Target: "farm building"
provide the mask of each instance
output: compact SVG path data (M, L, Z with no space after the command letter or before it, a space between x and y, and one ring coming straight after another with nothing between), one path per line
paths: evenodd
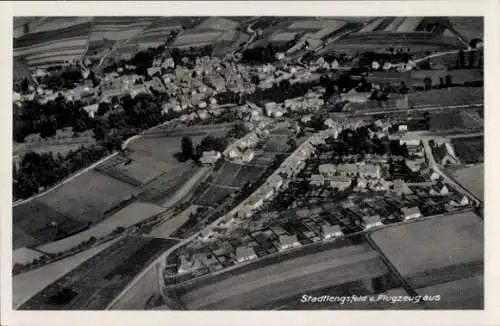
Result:
M221 153L217 151L204 151L201 158L200 157L200 162L204 164L213 164L218 161L221 157Z
M365 229L369 229L374 227L381 226L382 224L380 215L370 215L366 216L362 216L363 226L364 224Z

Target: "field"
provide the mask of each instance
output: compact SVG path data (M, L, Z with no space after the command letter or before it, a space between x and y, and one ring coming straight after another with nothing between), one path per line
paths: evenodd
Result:
M116 239L89 249L85 251L44 266L31 271L14 276L12 284L13 290L13 307L17 308L31 297L52 283L96 254L109 247L114 243L118 241L118 239Z
M172 45L172 47L188 47L193 46L193 47L210 44L216 41L222 34L220 31L208 31L204 32L198 31L188 31L190 32L181 33L176 39Z
M148 239L136 237L126 237L96 255L48 286L31 298L19 308L23 310L69 310L73 309L96 310L104 309L134 277L143 268L156 258L159 254L173 245L176 241L159 239Z
M62 64L69 62L82 56L86 50L88 42L88 37L91 32L92 26L91 17L48 17L50 18L40 19L36 25L30 26L30 33L14 39L14 57L23 58L31 70L37 67L46 67L55 64Z
M471 110L462 110L464 111L452 112L453 111L448 112L430 113L430 131L435 132L457 132L472 131L483 132L483 123L475 111Z
M247 184L247 183L254 182L259 179L266 170L266 168L264 167L249 165L241 165L228 162L224 162L224 163L220 169L216 174L214 178L213 183L215 185L234 187L241 188Z
M401 275L405 278L414 289L443 284L483 274L483 254L484 236L483 223L476 214L471 212L449 215L383 229L370 234L371 238ZM475 296L468 300L476 300Z
M439 293L441 296L441 301L432 304L428 304L426 308L437 309L483 309L484 303L483 291L484 279L483 275L475 275L470 277L446 283L420 288L417 292L421 295L425 295L429 293Z
M484 161L484 136L479 136L477 137L455 138L452 139L452 144L455 150L455 153L462 163L469 164L476 163L480 163Z
M378 258L377 254L365 245L350 245L293 258L272 264L258 264L260 267L249 270L233 270L230 276L214 279L208 278L202 281L192 283L187 288L179 290L180 298L189 309L225 310L232 309L270 309L277 308L285 303L296 303L303 293L309 293L329 287L328 295L341 295L355 289L357 295L368 294L372 292L371 280L386 276L389 272L382 261ZM304 305L296 309L312 309ZM357 288L353 289L353 283L357 284Z
M91 41L103 39L118 41L129 39L129 38L140 33L156 19L153 17L143 17L121 16L114 17L94 17L94 27L90 36Z
M13 248L16 249L23 247L29 247L52 241L71 234L86 227L86 222L75 219L61 213L55 209L48 206L36 199L30 202L13 207Z
M142 221L150 217L161 213L164 209L153 204L136 202L129 205L92 227L83 232L78 233L73 236L57 241L43 245L37 248L43 252L56 253L68 250L87 240L91 237L99 238L109 235L118 227L126 228Z
M461 168L452 172L452 175L455 180L474 194L478 197L484 200L484 164L479 164L469 167Z
M33 262L34 259L37 259L45 255L37 251L27 248L23 247L12 251L12 263L14 264L18 263L19 264L27 264Z
M484 100L484 88L480 87L454 87L450 89L434 89L423 92L417 92L409 93L408 97L409 101L409 105L418 106L426 105L445 106L475 104L482 104Z
M125 200L129 199L136 188L130 185L96 171L89 171L45 195L38 200L51 208L57 209L60 212L82 222L93 222L101 219L106 212Z
M201 206L195 205L191 205L183 211L178 214L173 216L163 223L154 229L148 236L160 238L167 238L185 223L188 219L190 214L195 212Z
M484 39L484 27L483 23L484 19L481 17L467 17L455 16L449 18L455 29L461 34L469 41L475 38Z
M215 185L211 185L202 192L194 201L197 204L201 205L216 206L223 200L228 196L234 193L235 189L231 188L223 187Z

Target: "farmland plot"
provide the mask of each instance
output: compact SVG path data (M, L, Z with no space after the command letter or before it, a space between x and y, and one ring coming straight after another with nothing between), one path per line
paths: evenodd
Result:
M159 239L150 239L135 237L126 237L102 251L48 286L31 298L20 307L21 310L69 310L73 309L100 310L105 308L133 278L139 271L150 263L161 253L173 245L176 241Z
M79 253L33 270L17 275L12 278L13 296L12 301L13 307L17 309L21 305L33 296L58 279L81 264L95 255L109 247L120 239L113 240Z
M206 189L206 191L201 194L195 201L196 204L203 205L212 206L216 206L223 200L228 196L234 193L235 189L227 188L215 185L212 185Z
M242 167L242 165L232 163L228 162L224 162L224 163L220 169L215 175L213 183L221 185L231 185L231 184L238 173Z
M423 92L416 92L408 94L409 105L419 106L420 105L434 105L438 106L440 105L447 106L473 104L481 104L484 100L484 88L480 87L454 87L450 89L435 89Z
M431 113L430 130L436 132L448 132L473 131L482 131L483 126L482 121L478 116L477 119L475 119L469 115L468 111L452 112L444 112L432 114ZM475 114L475 111L470 110L470 114Z
M235 30L239 25L239 23L234 21L230 20L230 18L218 17L210 17L196 27L196 29L201 30L213 30L228 31Z
M187 46L198 46L211 43L215 41L219 37L223 34L219 31L207 31L205 32L190 32L182 33L177 37L172 46L174 47Z
M136 224L148 218L158 214L164 210L162 207L149 203L134 202L87 230L79 233L73 236L38 247L39 250L50 253L56 253L68 250L87 240L91 237L100 238L109 235L118 227L126 228Z
M134 191L135 187L102 174L96 171L89 171L77 177L73 180L52 191L38 200L44 204L52 208L56 209L63 214L83 223L89 222L93 222L102 218L104 213L123 201L129 199Z
M452 138L452 144L455 150L455 153L462 163L468 164L475 163L480 163L484 161L484 138L481 136L477 137L457 138Z
M154 229L148 236L160 238L167 238L183 225L189 218L190 214L196 212L200 205L190 205L190 206L178 214L174 215Z
M453 178L459 183L470 191L478 197L484 200L484 164L479 164L470 167L466 167L456 170L452 172Z
M130 38L135 35L139 34L156 19L153 17L139 17L118 16L114 17L94 17L94 27L90 37L90 41L105 39L116 41L125 40Z
M257 181L264 173L266 170L266 168L253 166L249 165L244 165L235 176L231 184L231 185L236 187L240 187L240 188L244 186L248 183L252 183Z
M37 199L32 201L24 203L13 208L13 248L16 249L25 246L34 246L61 238L74 233L86 227L87 223L78 219L74 219L57 211L57 207L52 208Z

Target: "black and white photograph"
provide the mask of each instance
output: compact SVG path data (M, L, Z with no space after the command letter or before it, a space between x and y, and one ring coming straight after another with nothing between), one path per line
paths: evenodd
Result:
M108 15L104 16L14 16L12 26L12 204L12 249L12 311L111 310L134 311L409 310L481 310L485 308L484 206L485 112L484 71L485 29L484 16L335 16L165 15L153 16Z

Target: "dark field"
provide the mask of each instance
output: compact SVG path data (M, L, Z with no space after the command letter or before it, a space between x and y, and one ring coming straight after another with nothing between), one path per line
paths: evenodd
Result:
M483 127L483 123L482 119L478 116L476 112L472 110L463 110L465 111L452 112L448 112L432 113L430 116L430 131L437 132L443 132L482 131Z
M455 150L457 156L461 162L466 164L479 163L484 161L484 137L480 136L479 137L461 138L452 138L452 144Z
M411 93L408 96L409 105L418 106L428 105L439 106L447 106L473 104L480 104L484 102L484 87L454 87L449 90L447 88L443 89L434 89L427 91L422 91Z
M46 205L36 200L30 202L13 208L13 248L16 249L25 246L33 246L63 238L85 228L87 224L83 222L75 220L62 214Z
M127 237L101 252L40 292L25 303L19 309L24 310L100 310L105 308L133 278L139 272L159 254L176 243L172 240L138 238L134 237Z

